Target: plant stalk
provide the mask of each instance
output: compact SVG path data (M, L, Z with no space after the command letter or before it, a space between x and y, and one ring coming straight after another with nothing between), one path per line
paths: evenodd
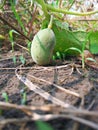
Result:
M52 28L53 20L53 15L51 15L50 21L48 25L48 28L52 29L50 28Z
M55 12L66 14L72 15L85 16L94 14L98 13L98 10L94 11L81 13L79 12L73 11L69 11L64 9L58 8L56 8L48 4L46 4L44 5L48 8L47 9L52 11Z

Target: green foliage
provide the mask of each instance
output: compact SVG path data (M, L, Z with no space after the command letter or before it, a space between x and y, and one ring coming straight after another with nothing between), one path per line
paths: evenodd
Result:
M26 63L26 60L22 54L21 56L20 54L19 59L23 65ZM17 62L17 60L16 56L13 56L12 61L13 59L14 64L18 63Z
M26 92L24 92L20 95L22 95L21 104L24 105L26 104L27 98Z
M56 58L61 59L62 59L61 54L60 52L56 52Z
M70 31L69 28L68 24L63 22L58 21L60 20L56 20L53 22L53 26L52 28L55 34L56 38L56 45L54 49L55 56L54 54L53 58L54 60L57 56L57 58L61 58L60 52L61 53L62 53L66 55L74 55L81 54L82 56L82 66L84 69L85 64L84 66L84 50L86 49L90 49L90 50L93 54L97 54L98 52L98 31L94 32L90 31L89 32L83 31ZM46 27L47 23L47 21L44 21L43 28ZM88 45L88 39L89 41L89 48L87 47ZM90 58L89 60L94 60ZM45 24L46 22L46 26Z
M53 128L48 124L41 121L37 121L35 122L37 126L37 130L53 130Z
M96 63L96 60L92 58L88 57L87 59L86 57L86 60L91 61Z
M22 64L25 64L26 62L26 60L23 56L22 54L19 58Z
M84 32L80 30L81 31L75 31L75 32L68 30L68 26L66 26L67 24L63 22L61 22L57 20L55 20L53 26L53 30L56 36L56 45L54 50L55 54L56 52L65 53L68 55L73 55L74 53L74 56L77 52L81 53L75 49L79 49L82 53L85 48L86 50L86 46L84 46L84 43L86 38L88 34L88 32L85 32L84 30ZM51 9L51 11L59 13L68 14L77 15L84 16L96 13L98 12L91 12L83 13L71 12L66 10L55 8L57 5L58 7L59 1L57 0L55 4L55 2L52 2L52 7L51 5L47 5L46 3L47 10L48 8L50 12ZM98 53L97 49L98 47L97 40L98 42L97 37L97 33L96 36L93 37L93 40L92 37L90 37L92 40L90 40L90 48L91 52L96 53ZM74 2L74 0L69 0L69 4L71 4L71 6ZM73 50L72 52L73 49L68 49L70 48L74 48L74 52ZM44 22L45 24L45 21Z
M98 38L98 32L93 32L89 31L91 32L79 31L70 31L69 28L68 24L63 22L58 21L60 20L56 20L53 22L53 26L52 28L55 34L56 38L56 45L54 49L54 54L53 59L57 58L61 59L62 58L61 55L62 53L65 57L65 55L74 55L81 54L82 58L82 68L86 67L85 66L84 55L84 50L87 49L88 38L90 42L90 51L94 53L98 53L98 42L97 44ZM43 28L45 25L45 28L47 24L47 20L46 22L44 20ZM94 59L89 58L89 60L95 61L94 60ZM44 24L46 23L46 25Z
M14 38L13 33L18 34L20 34L14 30L10 30L9 33L9 39L11 43L12 47L12 51L14 51Z
M31 47L31 42L28 41L27 44L27 48L30 53Z
M5 100L5 102L8 102L9 100L8 96L6 92L4 92L3 91L2 96Z
M6 1L7 0L1 0L0 3L0 9L3 9L4 5Z
M57 27L57 28L64 29L69 31L69 24L66 22L62 22L58 20L55 20L54 22Z
M69 2L71 5L74 1L75 0L69 0Z
M55 0L57 1L52 1L52 6L54 7L58 7L59 1L60 0Z
M71 47L77 48L81 50L82 50L82 44L84 40L85 42L86 32L80 31L75 31L75 32L68 30L68 27L64 26L66 25L61 22L59 22L59 27L56 21L56 24L54 20L53 30L55 34L56 38L56 45L54 51L55 52L60 51L58 52L65 53L66 55L70 55L77 54L77 52L73 51L75 52L71 51L67 51L67 53L66 53L66 49L70 48Z
M16 56L14 56L12 57L14 64L16 64Z
M89 37L89 51L90 49L91 53L96 54L98 54L98 31L92 32L94 31L92 31Z
M91 32L89 32L86 36L82 44L82 50L78 49L80 48L71 47L65 51L72 50L76 51L80 53L82 57L82 66L83 70L85 66L84 55L84 50L85 50L88 39L89 35L90 37ZM88 59L91 60L91 58Z
M26 31L22 21L21 20L21 19L17 12L16 13L15 3L11 0L10 1L11 5L13 13L14 13L15 17L20 25L20 28L21 26L25 35L26 33Z
M58 52L63 53L65 53L67 55L74 55L72 54L76 55L77 53L78 52L74 50L74 51L68 49L72 47L77 48L80 50L82 50L82 44L85 40L87 33L83 31L70 31L69 28L68 24L63 22L58 21L60 20L56 20L53 22L53 26L52 28L55 34L56 38L56 45L54 49L54 53ZM46 28L48 22L44 20L42 26L43 29L45 27Z

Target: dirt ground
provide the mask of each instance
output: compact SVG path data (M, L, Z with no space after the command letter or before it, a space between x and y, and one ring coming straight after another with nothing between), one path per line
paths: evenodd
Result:
M83 109L96 112L97 115L98 115L98 70L90 67L86 66L84 71L81 67L81 62L73 58L66 59L66 61L57 61L56 64L48 66L42 67L44 66L39 66L33 63L31 58L29 54L23 54L26 59L26 65L25 65L21 67L21 63L19 59L20 52L16 51L15 50L14 54L17 58L17 62L15 65L12 60L13 53L9 52L5 53L1 53L2 58L0 60L0 106L1 110L0 121L1 122L0 129L3 130L37 130L37 128L36 124L34 120L31 120L31 115L34 112L41 115L56 114L62 115L66 114L71 116L76 114L64 112L64 108L61 105L59 110L59 104L52 103L52 101L49 101L37 93L33 91L24 83L19 80L15 72L16 68L18 68L19 69L18 74L24 76L35 85L39 87L43 90L57 99L64 102L64 103L79 109ZM75 119L58 117L56 118L50 119L46 119L45 122L47 122L55 130L90 130L97 129L85 124L74 120ZM57 105L54 109L47 112L43 110L36 110L32 112L28 112L22 111L21 110L6 106L1 107L3 102L6 103L5 98L1 95L5 92L6 92L8 96L8 102L11 104L16 104L20 107L22 105L23 93L26 93L26 100L25 105L28 106L44 106L49 104L50 105L54 104ZM98 116L91 115L92 116L82 115L80 113L80 117L96 124L98 124ZM78 94L78 95L79 96L68 93L57 88L54 84L55 84L67 90L70 90L70 92L74 92ZM30 120L21 121L23 120L20 120L25 118L30 118L30 119ZM13 119L7 123L7 119ZM18 121L13 122L14 119L17 119Z

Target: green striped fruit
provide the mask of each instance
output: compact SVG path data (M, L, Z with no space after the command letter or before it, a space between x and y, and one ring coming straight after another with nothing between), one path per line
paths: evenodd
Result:
M53 51L56 41L55 35L53 31L49 28L45 28L47 29L40 30L34 37L33 42L32 40L31 51L31 55L35 63L37 63L39 65L47 65L51 62Z

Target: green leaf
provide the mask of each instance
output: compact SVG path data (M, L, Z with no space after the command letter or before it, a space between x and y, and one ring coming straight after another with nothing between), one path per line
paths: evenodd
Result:
M60 20L55 20L54 19L52 28L55 34L56 38L56 44L54 49L54 53L55 55L57 51L58 52L62 53L66 55L76 55L80 53L80 51L81 51L87 47L84 48L83 46L85 45L82 43L85 43L85 39L87 38L88 33L84 31L70 31L69 29L69 25L67 23L59 21ZM42 29L47 27L47 26L49 22L50 21L44 20L42 24ZM78 48L76 49L68 49L70 48ZM79 49L78 51L76 50Z
M73 50L79 52L81 55L82 51L80 49L73 47L71 47L65 50L65 52L66 52L70 50Z
M64 28L64 27L61 22L61 25L60 22L58 27L57 23L56 21L56 25L54 20L53 30L55 34L56 38L56 45L54 51L54 52L58 52L57 51L62 53L66 53L66 55L75 55L77 54L77 50L76 52L72 50L64 52L66 51L64 50L66 50L72 47L76 48L80 50L82 50L83 43L85 40L87 33L83 31L69 31L68 29Z
M98 31L94 32L91 32L90 36L89 37L89 49L92 54L98 54Z
M38 129L36 130L53 130L51 126L48 124L41 121L36 121L36 124Z
M6 0L2 0L1 2L0 0L0 8L1 10L4 6L6 2Z
M60 52L56 52L56 55L58 59L62 59Z
M23 105L25 105L27 100L27 95L25 91L23 94L22 92L22 96L21 103Z
M32 42L28 41L27 44L27 48L29 51L30 53L31 47Z
M26 62L26 60L22 55L19 57L21 62L23 63L21 64L25 64Z
M4 93L3 91L2 96L5 100L5 102L8 102L9 98L8 99L8 95L5 91Z
M16 63L16 56L12 56L14 57L12 58L15 65Z
M96 63L96 60L92 58L89 57L85 59Z
M13 33L20 34L14 30L10 30L9 33L9 37L12 47L12 51L14 51L14 40Z
M13 38L14 40L13 33L18 34L20 34L18 32L14 30L10 30L9 33L9 37L11 42L14 41Z
M50 22L46 19L44 19L41 26L41 29L47 28L49 23Z
M69 0L69 2L71 5L74 1L75 0Z
M55 20L55 24L56 26L62 28L60 29L64 29L69 30L69 24L66 22L61 22L57 20Z

